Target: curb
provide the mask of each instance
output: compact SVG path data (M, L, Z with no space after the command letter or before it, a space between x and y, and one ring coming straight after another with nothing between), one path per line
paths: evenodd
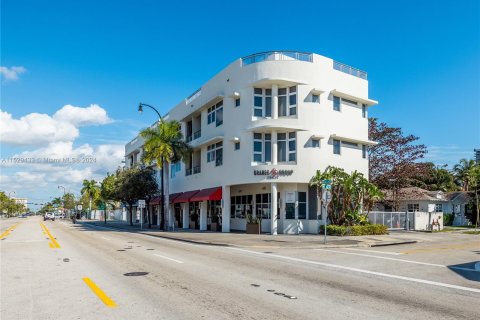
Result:
M126 228L117 227L111 226L103 226L92 223L81 222L77 221L78 224L89 227L96 228L94 227L118 231L131 232L135 233L169 240L201 245L209 246L226 247L249 248L259 248L258 245L249 246L243 245L239 245L224 243L206 242L202 241L179 238L158 234L154 234L140 230L133 230ZM306 249L329 248L370 247L375 247L396 245L417 243L417 240L409 240L405 241L400 241L377 243L363 243L347 245L329 245L329 244L317 246L290 246L286 247L278 246L261 246L262 248L269 249L278 249L282 248L291 249Z

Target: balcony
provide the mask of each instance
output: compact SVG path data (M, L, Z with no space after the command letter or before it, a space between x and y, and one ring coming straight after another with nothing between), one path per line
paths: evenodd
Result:
M360 70L337 61L333 61L333 68L336 70L349 74L362 79L367 80L367 72Z
M295 60L300 61L313 62L313 56L311 53L291 51L271 51L267 52L258 53L242 58L242 66L244 66L259 62L268 61L289 61Z
M185 99L186 106L187 105L191 103L191 102L201 95L202 91L201 92L201 88L198 89L193 93Z
M201 167L199 166L194 166L196 167L186 169L186 176L189 176L193 174L197 174L201 172Z
M201 137L201 130L199 130L195 132L194 131L193 135L187 136L186 138L186 142L190 142L197 139Z

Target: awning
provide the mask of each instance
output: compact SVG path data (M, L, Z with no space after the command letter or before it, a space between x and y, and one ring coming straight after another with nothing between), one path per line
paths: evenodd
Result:
M378 105L378 101L366 98L355 96L335 89L331 91L331 94L337 96L347 99L355 101L361 103L365 104L368 106Z
M190 200L192 202L198 201L217 200L221 200L222 198L222 187L214 187L216 188L203 189L192 197Z
M373 141L354 138L350 137L342 136L335 134L331 134L330 137L337 140L348 142L373 146L378 144L378 142Z
M190 198L191 198L199 192L199 190L195 190L193 191L185 192L183 193L179 196L174 199L173 199L172 203L181 203L190 202Z
M155 197L150 200L150 205L159 205L162 201L161 202L161 197Z
M174 200L181 195L182 195L181 191L180 193L174 193L169 195L169 202L172 203L173 203L173 199Z

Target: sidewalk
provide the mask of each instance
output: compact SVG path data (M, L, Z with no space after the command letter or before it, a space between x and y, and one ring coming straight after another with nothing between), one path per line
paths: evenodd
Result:
M108 221L106 225L101 221L81 221L77 220L77 223L94 228L99 228L103 230L112 230L139 233L173 240L205 245L227 246L249 248L314 248L359 247L368 247L383 246L399 244L406 244L420 242L411 232L396 232L389 235L375 236L348 236L344 237L332 236L327 236L327 244L322 243L324 239L323 235L282 235L272 236L269 234L253 235L240 232L223 233L217 232L179 229L178 231L160 231L157 226L153 226L150 230L146 224L141 231L139 223L132 226L124 222L114 221Z

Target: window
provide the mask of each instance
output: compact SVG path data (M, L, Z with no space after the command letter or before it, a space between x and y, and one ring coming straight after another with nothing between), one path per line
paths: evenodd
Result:
M179 160L178 162L172 163L171 164L171 171L170 169L171 178L173 178L177 175L175 174L181 170L181 163Z
M320 96L317 94L312 94L312 102L315 103L320 103Z
M333 153L339 155L340 155L341 151L340 153L340 140L335 140L334 138L333 143Z
M240 105L240 98L236 98L238 99L235 99L235 107L239 107Z
M291 132L289 133L277 133L277 143L278 147L277 162L296 162L296 132Z
M366 145L362 145L362 158L365 159L367 158L367 147Z
M351 100L343 98L342 97L341 101L352 105L356 106L358 105L356 101Z
M333 96L333 110L338 111L340 111L340 98L336 96Z
M269 133L254 133L253 157L253 161L256 162L270 162L272 161L271 156L271 151L272 153L271 146L271 134Z
M306 192L298 192L298 219L306 219L307 209L307 199Z
M256 194L256 217L260 217L263 219L270 219L271 209L271 194L269 193L265 193L263 194Z
M294 86L289 88L278 88L278 117L297 115L297 88L298 87ZM288 109L287 106L287 96L288 98Z
M240 142L235 142L234 145L234 150L240 150Z
M366 104L362 104L362 117L365 118L367 117L366 112L367 114L367 106Z
M348 146L353 148L357 148L358 146L358 144L356 143L354 143L346 141L342 141L342 145Z
M207 148L207 162L211 162L215 161L215 166L221 166L223 163L223 142L218 142L218 143L210 145Z
M443 212L443 205L441 204L435 204L435 212Z
M415 204L408 204L407 207L408 210L406 211L411 212L415 212L419 211L419 204L417 203Z
M315 148L319 148L320 146L320 140L314 139L312 141L312 147Z
M253 214L252 205L253 196L251 195L243 195L241 196L232 196L231 199L231 212L230 214L231 218L235 218L244 219L246 218L247 214Z
M215 122L217 127L223 124L223 100L207 109L207 124L209 124Z
M270 89L254 88L254 116L259 117L271 117L272 113L271 107L272 105L272 90Z

